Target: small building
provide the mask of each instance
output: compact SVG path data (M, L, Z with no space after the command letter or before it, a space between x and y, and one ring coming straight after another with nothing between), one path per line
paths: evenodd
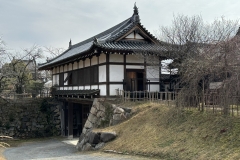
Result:
M63 115L64 119L62 123L63 129L63 135L79 135L87 117L87 115L92 104L92 99L96 97L111 97L116 96L116 90L135 91L141 91L145 90L154 91L161 91L160 86L161 65L159 65L164 57L164 48L156 38L141 24L138 9L135 4L133 15L129 18L105 31L77 44L72 45L71 40L69 43L69 48L60 55L39 66L39 70L50 70L52 73L53 86L55 86L54 96L64 99ZM151 66L145 59L144 56L151 56L160 63L155 67Z

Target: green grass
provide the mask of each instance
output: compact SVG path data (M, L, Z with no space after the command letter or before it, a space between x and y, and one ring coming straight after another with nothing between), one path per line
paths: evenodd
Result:
M146 103L148 104L143 104L133 105L135 104L128 105L133 108L134 114L132 118L118 125L106 128L104 130L116 131L118 135L117 139L107 144L104 148L119 151L125 153L152 156L163 159L236 159L240 159L240 117L223 116L218 114L212 114L212 112L200 112L195 109L187 110L183 110L172 107L168 107L161 105Z

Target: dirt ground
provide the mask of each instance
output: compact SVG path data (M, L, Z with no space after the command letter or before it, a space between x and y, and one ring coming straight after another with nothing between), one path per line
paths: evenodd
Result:
M0 146L0 160L5 160L4 155L3 157L4 148L1 148Z
M150 158L147 158L139 157L114 154L108 154L101 152L93 151L95 152L78 152L75 147L73 141L58 139L49 139L45 140L33 142L30 142L24 143L16 147L12 147L5 149L6 150L1 149L1 155L2 159L0 159L1 160L16 160L14 159L21 160L28 160L32 159L39 160L69 160L67 159L76 160L146 160Z

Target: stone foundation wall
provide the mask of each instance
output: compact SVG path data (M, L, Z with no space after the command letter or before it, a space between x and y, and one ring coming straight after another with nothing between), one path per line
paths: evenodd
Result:
M60 111L62 104L58 102L53 99L24 99L16 101L0 101L0 135L4 135L13 137L24 138L43 137L45 136L60 135L60 129L61 125L60 116ZM44 107L43 102L44 100L45 108Z
M108 100L104 98L95 98L92 106L87 120L83 128L82 133L79 139L78 143L76 147L79 151L92 150L101 148L101 147L105 145L103 144L109 141L114 139L117 136L115 132L113 133L108 132L110 133L99 132L97 133L93 132L94 127L95 128L104 127L112 125L115 125L124 121L130 117L131 115L131 109L122 107L119 106L111 103L111 101L113 102L117 102L113 100ZM104 139L108 139L109 140L104 140ZM101 138L101 136L103 137L105 138Z

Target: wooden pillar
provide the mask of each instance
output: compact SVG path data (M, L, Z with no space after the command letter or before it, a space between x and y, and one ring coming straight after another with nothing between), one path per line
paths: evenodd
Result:
M126 84L125 84L127 80L127 76L126 67L126 55L124 54L123 56L124 60L123 58L124 64L124 79L123 82L124 80L123 86L123 88L126 92L127 89Z
M163 58L159 57L159 92L161 92L161 75L162 73L161 74L162 64L161 63L162 59Z
M146 62L146 58L144 55L144 71L143 75L144 73L143 78L143 83L144 87L143 85L143 90L148 90L147 83L146 84L147 80L147 71Z
M70 102L68 104L68 138L71 139L73 138L73 104L74 103Z
M109 83L110 79L110 75L109 70L110 72L109 65L109 54L106 54L106 83L107 81L106 86L106 92L107 96L110 96L110 84Z

